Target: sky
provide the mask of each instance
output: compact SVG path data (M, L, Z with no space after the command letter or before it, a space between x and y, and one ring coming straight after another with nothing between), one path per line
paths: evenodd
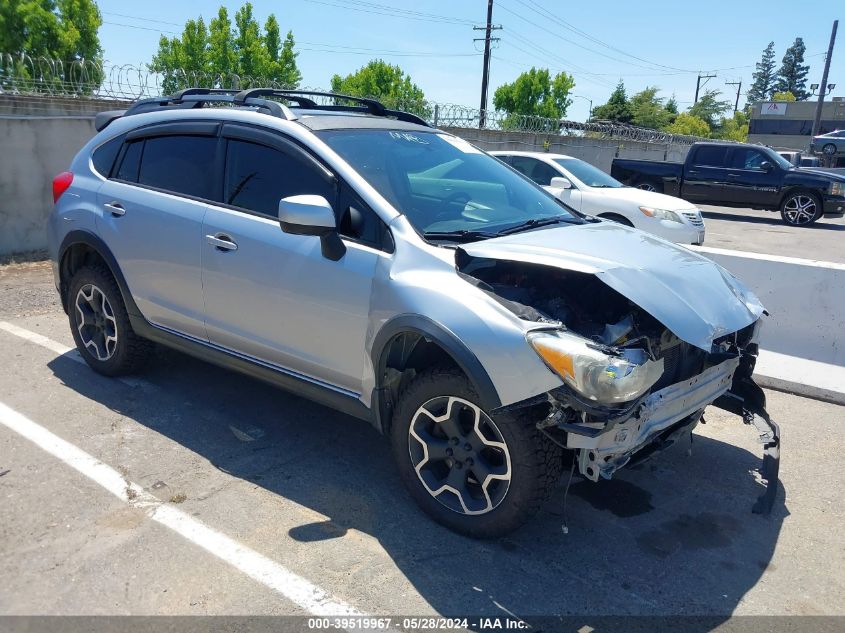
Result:
M743 2L718 0L702 3L656 0L605 0L601 3L565 0L494 0L493 24L498 26L491 63L489 100L497 86L509 82L533 66L572 73L576 83L567 118L583 121L588 116L590 99L595 107L605 102L620 78L630 95L648 86L657 86L666 99L674 94L682 111L693 103L697 73L718 75L706 81L706 88L721 90L725 99L734 100L737 87L725 84L742 80L742 93L749 87L754 66L769 41L774 41L778 66L787 47L798 37L803 37L807 49L805 63L811 65L808 84L820 82L833 19L845 18L844 0L774 0ZM261 23L274 12L283 31L293 30L304 86L328 88L332 74L349 74L376 57L400 66L431 100L479 107L483 43L472 41L484 32L472 29L485 23L487 0L252 0L255 13ZM99 33L106 61L115 64L146 64L155 54L160 36L181 33L185 20L202 15L207 24L222 3L232 16L243 1L152 0L136 3L114 0L98 0L104 22ZM845 95L845 23L841 24L828 82L837 84L832 96Z

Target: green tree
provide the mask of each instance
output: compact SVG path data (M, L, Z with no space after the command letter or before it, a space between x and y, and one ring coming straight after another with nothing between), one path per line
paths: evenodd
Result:
M679 112L676 98L674 93L666 103L665 106L666 111L673 115L677 115Z
M677 113L677 108L674 113L663 104L663 99L657 96L659 89L655 87L646 87L644 90L632 96L629 103L632 116L631 123L637 126L655 129L663 129L673 121Z
M718 99L722 92L716 90L707 90L699 98L698 102L689 108L688 113L706 122L709 128L713 128L717 126L721 115L725 113L731 106L729 102Z
M336 73L331 79L331 87L332 91L360 97L372 97L378 99L389 107L410 111L424 117L430 114L423 92L398 65L392 65L380 59L375 59L356 71L343 77Z
M798 37L785 53L775 81L774 90L778 92L791 92L798 101L806 100L810 95L806 90L807 77L809 70L809 66L804 64L804 56L806 48L802 38Z
M772 101L789 102L796 102L796 96L790 91L785 92L774 92L771 97Z
M737 111L729 118L722 118L718 133L713 135L717 138L741 142L747 141L749 126L749 118L747 113L743 111Z
M776 77L775 67L776 68L774 45L772 40L763 51L761 61L756 63L755 67L756 69L752 76L753 82L747 93L747 103L750 104L763 101L769 99L773 90Z
M608 102L593 109L592 120L604 120L622 123L627 123L631 122L633 116L624 85L621 79L609 98Z
M536 116L557 119L563 118L572 102L570 94L575 85L573 77L564 71L552 77L548 69L537 69L533 67L529 71L523 72L513 82L499 86L494 93L493 104L496 109L507 113L509 117L521 115Z
M202 17L187 21L181 36L170 38L161 36L158 50L149 65L150 70L163 74L162 91L168 93L193 84L213 87L246 87L266 83L295 87L302 79L296 62L295 41L290 30L282 43L279 24L274 14L268 17L263 30L254 14L252 4L247 2L235 13L234 26L225 7L221 6L207 28Z
M39 83L60 90L70 88L89 94L98 88L102 81L102 50L98 36L98 30L103 21L95 0L0 0L0 51L16 55L12 65L3 69L3 73L23 79L30 79L38 72ZM57 62L52 64L40 63L30 64L20 59L21 55L37 58L45 58ZM0 87L9 80L0 75Z
M705 138L710 137L710 127L707 122L698 117L688 113L680 113L672 124L667 127L666 131L673 134L695 136Z

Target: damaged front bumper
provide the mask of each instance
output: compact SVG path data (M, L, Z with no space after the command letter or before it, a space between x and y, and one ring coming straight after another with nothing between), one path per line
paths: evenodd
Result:
M649 394L637 402L627 415L619 415L597 423L581 413L578 422L561 409L539 426L546 429L553 426L566 432L565 447L577 451L577 461L580 473L590 480L609 479L619 468L645 459L673 444L679 438L690 433L700 420L706 407L711 404L739 415L745 424L754 424L764 445L764 457L761 474L767 481L767 489L753 507L755 513L769 513L773 505L777 488L780 436L779 428L765 410L765 394L751 379L755 356L748 354L740 357L726 359L688 380L679 382Z

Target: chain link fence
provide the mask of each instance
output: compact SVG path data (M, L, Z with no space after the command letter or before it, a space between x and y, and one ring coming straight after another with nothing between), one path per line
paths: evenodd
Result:
M0 95L33 95L63 98L130 101L167 94L189 87L236 89L263 87L283 89L292 87L269 79L186 70L164 73L153 72L148 67L128 64L118 65L87 60L64 61L45 57L34 57L22 54L0 53ZM487 111L482 121L481 111L477 108L426 101L410 101L381 98L387 107L412 112L437 127L470 128L526 133L678 145L689 145L701 139L697 137L671 134L662 131L608 122L580 122L492 111Z

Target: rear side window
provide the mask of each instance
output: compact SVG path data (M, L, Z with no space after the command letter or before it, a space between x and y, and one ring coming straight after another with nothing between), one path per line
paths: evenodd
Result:
M705 146L697 148L694 163L699 166L726 167L726 158L728 147L715 145L717 146Z
M138 179L139 184L180 194L207 199L212 198L217 138L208 136L188 136L175 135L147 138L144 143Z
M130 182L137 182L140 163L144 143L142 140L129 143L125 145L120 164L113 176L115 179Z
M230 139L227 143L224 200L226 204L277 217L279 200L289 196L307 194L320 195L334 203L335 191L333 184L313 165L273 148L245 141Z
M110 175L114 163L123 141L123 134L107 142L95 149L92 155L92 163L95 171L107 179Z

